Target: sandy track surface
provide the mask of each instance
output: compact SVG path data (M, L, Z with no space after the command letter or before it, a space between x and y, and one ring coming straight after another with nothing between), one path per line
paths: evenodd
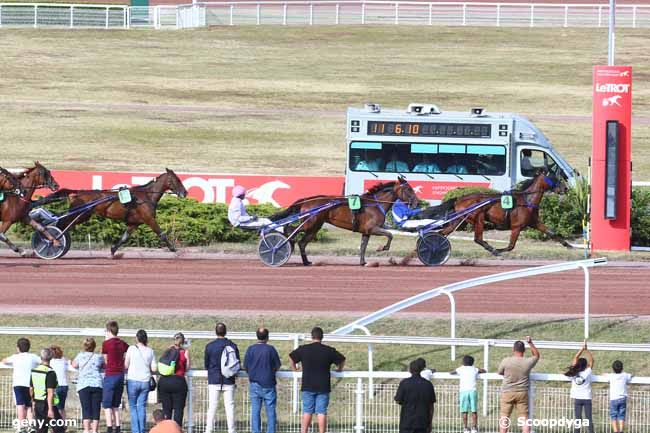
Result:
M51 262L34 259L2 257L0 261L2 276L0 280L0 308L6 312L25 312L49 310L55 312L73 311L152 312L190 311L196 314L209 314L233 312L278 312L302 314L362 313L373 311L412 295L446 284L484 275L516 269L521 266L498 265L480 266L460 266L448 265L438 268L426 268L422 266L391 266L382 261L378 267L365 268L335 260L308 268L293 262L279 269L266 268L258 260L237 258L204 260L141 259L67 258ZM474 315L581 315L583 307L583 271L569 271L544 276L521 279L467 289L456 294L457 312ZM603 315L650 315L650 269L646 266L610 266L591 269L591 313ZM407 312L420 313L443 313L450 310L447 298L438 298L412 308Z

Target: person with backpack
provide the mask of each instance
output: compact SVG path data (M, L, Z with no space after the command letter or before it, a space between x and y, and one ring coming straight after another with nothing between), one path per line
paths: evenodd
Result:
M190 359L189 350L186 348L187 342L183 334L180 332L174 335L174 344L164 351L159 363L159 371L160 377L158 385L159 395L159 399L162 405L162 410L165 419L173 419L178 425L182 427L183 423L184 410L188 392L188 386L185 377L186 373L190 368ZM173 363L173 367L169 366Z
M155 378L152 382L152 373L157 372L157 365L154 352L148 345L148 336L145 330L139 329L136 334L136 345L133 345L128 348L125 356L125 368L127 372L127 392L131 422L131 429L132 433L145 433L146 423L146 409L148 396L155 386Z
M208 373L208 397L209 405L207 413L206 428L205 433L212 433L219 397L223 392L223 397L228 429L228 433L236 433L235 426L235 377L240 369L240 355L237 345L226 337L227 331L226 324L219 322L215 328L217 338L206 346L204 356L204 366Z

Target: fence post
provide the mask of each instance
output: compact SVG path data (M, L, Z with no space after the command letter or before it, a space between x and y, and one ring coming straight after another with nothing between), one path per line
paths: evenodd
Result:
M398 25L399 23L399 3L396 2L394 7L395 11L395 22L394 20L395 25Z
M432 23L432 3L429 3L429 12L428 23L431 27Z
M0 29L2 26L2 5L0 5Z
M564 16L564 26L565 28L568 27L568 5L565 5L564 8L565 13Z
M287 11L288 5L285 3L283 6L283 25L287 25Z
M463 3L462 10L462 25L465 26L466 24L466 18L467 4L465 3Z
M599 5L598 8L598 27L601 27L602 19L602 6Z
M160 29L160 5L159 7L158 5L154 7L154 28L156 29Z
M496 16L497 14L496 21L496 26L499 27L500 27L500 14L501 4L497 4L497 9Z
M365 23L365 3L362 3L361 14L361 24L364 25Z
M187 433L193 433L194 420L193 415L193 376L188 374L188 393L187 397L188 401L187 405L188 413L188 418Z
M587 268L583 266L584 280L584 286L585 284L584 293L584 338L587 339L589 338L589 325L590 303L590 283L589 272Z
M336 14L335 21L336 25L340 24L340 5L338 2L336 5Z
M128 11L127 7L124 7L123 10L123 27L124 29L128 29L127 19L128 19ZM178 7L176 10L178 15ZM177 21L177 27L178 25L178 19Z
M313 3L310 3L309 14L309 24L310 26L313 25Z
M296 372L293 376L292 393L292 412L295 414L298 410L298 377ZM299 346L299 335L295 334L294 337L294 341L293 350L297 349Z
M488 416L488 383L487 374L488 373L484 374L483 387L483 416L486 417ZM486 372L489 371L489 341L485 339L483 348L484 352L484 362L483 360L484 367L483 367Z
M354 427L355 433L362 433L364 429L363 422L363 393L364 395L362 378L358 378L355 392L356 396L355 401L356 401L355 408L355 418L356 422Z
M534 27L534 4L531 4L530 11L530 26L531 28Z
M633 28L635 28L637 27L636 24L637 11L637 7L635 4L633 7L633 19L632 24L633 22Z
M126 25L127 29L130 29L131 19L131 7L128 7L125 9L126 11L127 18L126 23L127 23Z
M456 307L455 300L453 294L446 290L442 290L441 293L443 293L449 298L450 304L450 338L454 339L456 335L455 336L456 322ZM450 346L451 354L451 359L453 362L456 358L456 349L455 344L452 343Z
M233 26L233 19L234 9L234 5L231 4L230 7L229 26Z
M71 5L70 8L70 20L69 27L72 28L74 27L74 5Z
M105 28L108 29L109 27L109 7L106 7L105 12Z
M38 5L34 5L34 28L37 28L38 26Z
M530 380L529 384L528 393L528 400L529 404L528 411L528 418L531 420L535 419L534 418L534 408L535 388L534 381Z

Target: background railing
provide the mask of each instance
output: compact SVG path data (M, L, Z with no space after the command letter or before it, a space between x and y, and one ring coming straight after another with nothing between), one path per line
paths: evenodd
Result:
M486 3L442 2L438 3L370 1L345 1L281 2L277 1L245 2L205 2L176 6L132 7L115 5L38 4L28 3L0 3L0 27L35 27L127 29L136 28L174 29L224 25L403 25L533 27L606 27L609 7L605 4ZM650 28L650 5L616 5L617 27Z
M365 380L369 376L368 372L333 373L329 423L331 432L354 432L385 433L397 431L399 419L399 407L393 400L399 380L409 376L404 372L372 372L377 382L371 390ZM538 420L573 418L573 414L567 378L561 375L533 374L531 390L534 418ZM456 433L461 427L458 406L458 379L446 373L435 373L433 381L438 400L434 413L434 433ZM297 382L291 381L300 374L281 371L278 375L278 432L294 433L300 431L300 395ZM206 372L193 370L188 378L190 391L186 411L184 430L193 433L204 431L208 405ZM634 378L629 391L626 432L637 433L650 431L650 392L645 385L650 384L650 378ZM489 401L485 412L479 407L479 424L485 432L498 430L500 376L488 373L478 385L479 394L485 386ZM609 432L608 391L605 385L597 382L594 386L593 397L594 423L598 432ZM0 377L0 430L9 430L15 416L12 397L11 376L7 374ZM247 381L245 374L241 374L236 393L236 415L238 431L250 431L249 416L250 411ZM66 409L69 418L80 419L80 409L75 387L71 383ZM571 430L541 425L534 429L539 433L547 433ZM217 431L227 430L221 405L217 417ZM124 397L122 408L125 412L128 406ZM124 423L129 425L129 416L123 416ZM155 392L150 397L150 403L155 403ZM598 377L598 381L603 381L604 377ZM73 373L70 382L74 381Z

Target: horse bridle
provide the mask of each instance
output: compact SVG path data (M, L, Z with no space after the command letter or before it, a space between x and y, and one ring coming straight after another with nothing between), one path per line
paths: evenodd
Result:
M24 189L20 183L12 173L7 172L3 171L0 171L0 175L11 182L12 186L12 189L6 190L0 190L0 192L10 195L14 195L18 197L24 197L25 193Z

